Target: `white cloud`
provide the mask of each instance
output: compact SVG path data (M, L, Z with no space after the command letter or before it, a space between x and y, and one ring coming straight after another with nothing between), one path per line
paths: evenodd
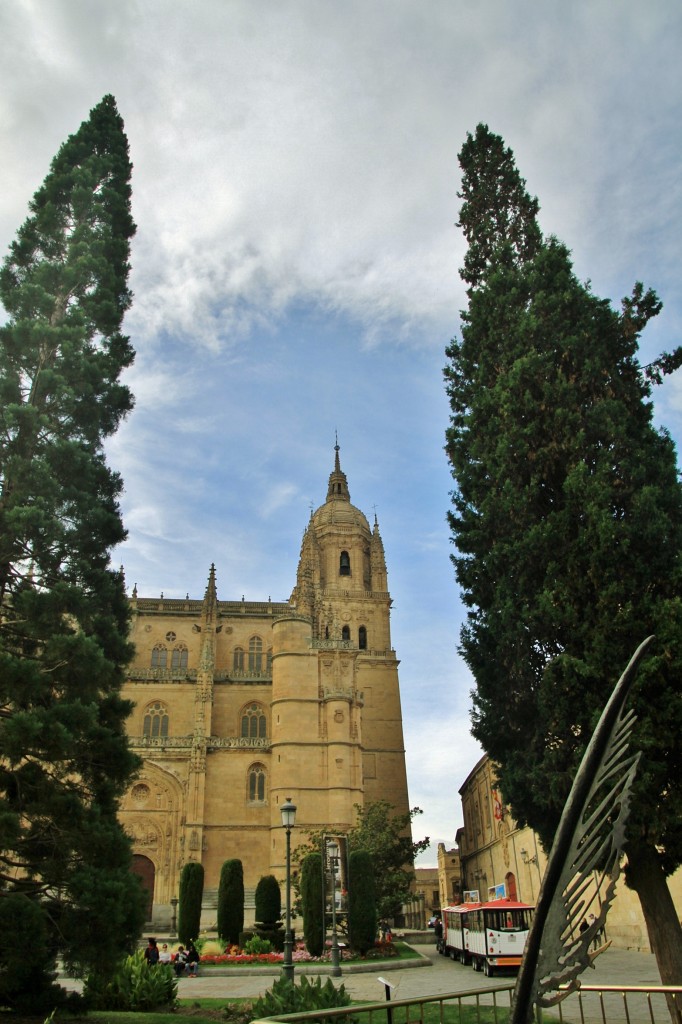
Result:
M646 354L677 345L682 317L678 280L682 260L680 138L682 8L672 4L578 0L571 4L389 0L258 0L154 0L93 4L88 0L10 0L0 6L0 55L5 73L0 105L3 189L0 195L0 245L8 245L59 146L106 92L114 93L126 124L134 167L133 307L125 323L139 355L127 378L136 395L136 410L107 448L126 483L123 506L130 539L117 554L142 593L203 594L209 564L216 561L221 596L286 598L294 583L300 540L310 509L323 501L337 427L353 501L370 517L376 502L394 599L393 636L401 667L411 795L426 811L417 829L454 840L459 788L478 755L468 732L469 678L456 654L459 606L445 518L452 486L442 450L447 413L440 370L465 297L457 272L464 249L457 221L458 149L480 120L504 136L541 207L541 223L572 248L577 270L600 294L620 298L638 277L659 289L667 306L643 343ZM659 389L657 417L682 438L680 385L676 378Z

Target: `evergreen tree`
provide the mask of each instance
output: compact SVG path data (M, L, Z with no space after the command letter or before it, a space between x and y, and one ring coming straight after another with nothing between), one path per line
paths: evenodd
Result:
M377 932L377 917L374 864L371 854L364 850L355 850L349 854L349 932L353 950L364 956L374 945Z
M274 875L267 875L260 878L255 891L255 907L256 921L268 927L274 926L281 918L281 892L279 884Z
M255 908L257 933L259 937L270 942L273 948L279 951L283 950L285 937L281 919L281 893L280 886L274 875L267 875L260 878L255 891Z
M188 862L183 868L180 876L178 918L178 935L181 942L186 945L197 940L200 930L204 880L204 869L202 865L196 862Z
M324 924L324 902L322 857L319 852L313 852L304 857L301 865L300 884L304 936L307 950L310 955L317 957L321 956L324 950L325 931Z
M234 945L239 943L239 937L244 925L244 890L243 867L241 860L237 859L231 859L223 863L220 876L218 896L217 925L218 936L224 941Z
M417 806L406 814L395 814L393 806L384 800L369 803L366 807L355 805L357 824L346 832L348 851L366 850L372 855L375 877L377 912L381 918L394 918L401 913L403 904L410 898L414 877L413 865L416 856L430 845L429 837L413 842L411 828L413 819L422 812ZM308 837L308 843L297 848L293 854L293 859L300 863L307 853L321 851L326 831L311 831ZM298 888L298 878L294 878L294 887Z
M666 432L653 429L651 385L682 362L680 349L643 368L636 362L640 332L661 307L655 293L637 284L618 312L576 279L567 249L554 238L542 239L536 220L537 209L500 138L481 125L463 148L462 223L470 246L461 275L468 284L469 307L462 315L462 338L450 345L445 376L452 412L446 446L455 482L450 523L457 553L452 557L468 611L460 648L475 677L473 732L496 763L502 790L517 820L534 828L549 848L576 768L609 693L639 642L653 632L659 639L640 669L633 699L639 718L634 746L643 749L628 832L626 880L638 893L664 982L682 982L682 934L664 879L682 860L682 706L679 683L682 666L682 607L679 596L682 541L682 500L674 447Z
M118 377L133 361L133 351L120 326L131 299L127 284L130 239L135 231L130 212L130 165L126 135L113 98L107 95L59 151L0 270L0 297L7 316L0 333L0 850L2 880L0 902L18 892L33 902L43 916L49 949L60 952L68 965L107 970L138 935L144 912L139 883L130 872L130 846L116 818L117 803L138 764L128 748L123 724L132 707L119 695L131 649L128 640L128 611L122 575L109 566L111 548L125 538L118 505L121 480L107 465L102 445L132 406L131 394ZM14 925L32 927L33 915L26 914Z

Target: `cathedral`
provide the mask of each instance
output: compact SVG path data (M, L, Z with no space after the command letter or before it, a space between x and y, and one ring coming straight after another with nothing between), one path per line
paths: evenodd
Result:
M298 808L291 848L305 841L307 830L343 831L355 823L355 807L386 799L400 815L409 812L397 660L390 638L390 607L384 549L375 515L372 529L363 513L351 503L346 474L341 470L338 443L325 501L311 516L303 537L295 585L288 602L220 600L214 565L210 569L204 600L141 597L133 589L131 632L136 651L122 695L136 704L128 722L129 742L144 764L121 803L121 820L133 842L134 866L148 892L148 920L158 926L169 925L182 867L191 860L203 864L205 873L202 927L214 925L220 869L225 859L238 858L243 862L246 896L245 921L253 921L253 894L259 878L267 874L285 878L285 836L279 808L289 797Z

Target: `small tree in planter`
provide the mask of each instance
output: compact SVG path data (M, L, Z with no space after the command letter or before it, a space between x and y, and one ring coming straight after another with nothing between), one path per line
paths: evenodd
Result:
M374 872L372 857L367 851L360 850L351 852L349 859L349 927L352 949L361 955L365 955L374 945L377 931L377 917Z
M312 956L320 956L324 949L323 891L322 858L321 853L310 853L304 858L301 869L301 881L300 886L303 914L303 926L307 951Z
M219 885L217 915L217 928L219 937L224 941L233 944L237 944L244 925L244 891L243 868L241 860L237 859L232 859L224 862L222 866Z
M284 935L281 917L281 894L279 884L273 875L262 876L257 885L255 895L256 928L259 936L270 941L273 947L278 951L282 951L284 946Z
M178 935L181 942L186 945L192 940L196 940L199 937L204 878L204 868L200 863L190 862L183 867L180 879L179 894L178 925Z

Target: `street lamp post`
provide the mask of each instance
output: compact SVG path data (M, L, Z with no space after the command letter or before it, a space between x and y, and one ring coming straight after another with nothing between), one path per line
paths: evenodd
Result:
M291 802L291 798L287 797L285 802L281 807L282 826L286 831L286 917L284 951L282 967L282 977L293 982L294 978L294 967L292 958L293 938L291 927L291 899L290 876L290 841L291 829L295 826L296 806Z
M171 936L175 936L177 927L177 907L179 902L177 897L173 897L170 901L172 909L171 932Z
M329 842L327 847L331 874L332 906L332 931L331 954L331 975L338 978L342 973L340 965L340 952L338 942L336 915L336 869L338 864L339 852L339 845L333 840Z

